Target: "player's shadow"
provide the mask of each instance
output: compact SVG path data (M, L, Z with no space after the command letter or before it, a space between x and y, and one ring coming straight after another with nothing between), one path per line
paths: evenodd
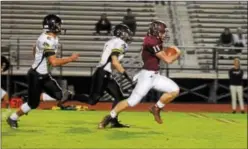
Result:
M163 135L165 133L153 131L129 131L131 130L127 131L122 130L120 131L121 130L117 130L113 131L110 135L105 136L109 139L114 140L125 140L131 138L129 139L134 138L143 138L149 136Z
M22 134L28 134L26 133L33 134L41 134L42 132L42 130L36 129L15 129L9 128L9 130L4 132L2 132L2 136L14 136Z
M63 132L65 133L76 134L82 134L86 135L87 134L92 133L94 132L89 129L90 128L81 127L72 127L67 129Z
M68 123L70 123L74 125L78 125L82 126L83 124L86 125L84 124L91 125L96 125L96 127L98 123L90 121L85 121L82 120L78 121L71 121Z
M153 128L143 126L131 125L131 128L137 129L146 130L152 129Z

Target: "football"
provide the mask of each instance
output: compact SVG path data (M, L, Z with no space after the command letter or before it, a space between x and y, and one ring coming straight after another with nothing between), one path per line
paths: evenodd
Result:
M166 55L171 56L172 55L176 55L178 52L180 54L181 53L179 49L175 46L170 46L165 48L164 49L164 50L166 54Z

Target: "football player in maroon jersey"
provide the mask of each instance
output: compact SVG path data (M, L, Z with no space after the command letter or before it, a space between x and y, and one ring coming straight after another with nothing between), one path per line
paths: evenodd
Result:
M122 111L128 107L132 107L138 104L141 100L149 91L149 90L154 89L163 93L159 100L156 104L151 107L150 111L153 115L156 122L162 125L162 121L160 116L160 112L162 108L173 100L178 96L179 92L179 88L177 84L169 78L166 77L159 74L159 66L160 60L166 63L170 64L176 60L177 60L180 55L180 53L173 55L167 55L163 49L163 43L168 41L169 38L168 33L168 29L166 25L163 21L154 21L150 24L148 32L144 39L142 53L142 59L144 64L142 70L137 74L133 77L138 79L137 84L129 98L117 104L117 106L111 111L109 115L105 116L103 120L99 124L98 128L105 128L113 118L114 118Z

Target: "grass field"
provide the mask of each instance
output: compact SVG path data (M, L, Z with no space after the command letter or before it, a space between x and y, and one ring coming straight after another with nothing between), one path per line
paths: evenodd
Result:
M75 111L63 111L41 110L32 111L28 116L23 116L19 122L20 127L16 130L12 129L6 124L5 120L2 120L2 148L247 148L247 114L236 114L198 113L180 113L172 112L162 113L164 124L160 125L153 121L153 117L147 112L125 112L121 114L120 118L123 122L131 125L131 128L119 129L113 129L109 128L104 130L97 129L97 124L107 112L99 111L87 111L83 112Z

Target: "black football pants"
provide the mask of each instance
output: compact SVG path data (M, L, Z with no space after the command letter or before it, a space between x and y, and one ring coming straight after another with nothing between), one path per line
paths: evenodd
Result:
M50 74L42 75L37 72L33 69L31 68L28 72L27 76L28 78L28 98L27 102L30 107L30 108L34 109L38 107L40 102L40 96L43 91L53 98L59 100L61 100L63 96L63 93L61 88L55 79L54 80Z
M97 69L93 75L92 78L92 84L89 97L89 104L94 105L99 102L100 99L103 95L105 90L108 94L109 94L114 98L114 102L113 103L112 108L120 101L124 99L124 97L120 87L116 81L112 78L110 73L106 71L102 68L97 68Z

